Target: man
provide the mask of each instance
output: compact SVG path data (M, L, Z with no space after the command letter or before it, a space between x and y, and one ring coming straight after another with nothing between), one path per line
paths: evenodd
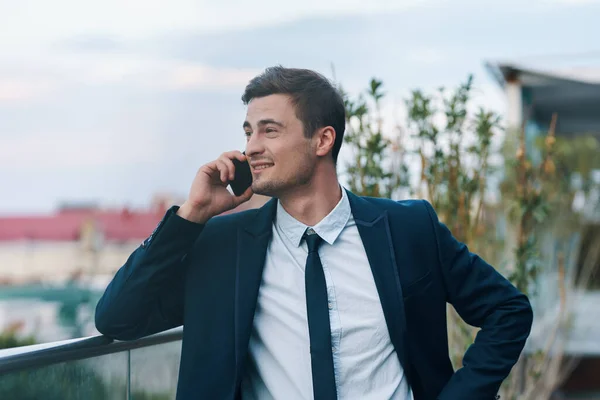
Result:
M427 201L398 201L359 197L340 187L335 170L345 127L344 100L324 77L312 71L277 67L268 69L249 83L242 98L248 109L243 127L247 138L245 155L234 150L199 168L185 203L170 209L153 234L130 257L107 288L96 309L96 326L102 334L125 341L184 325L177 399L453 399L492 399L520 355L532 324L532 311L527 298L493 268L454 239ZM454 372L448 354L446 303L451 303L467 323L482 328L463 358L463 367ZM236 172L232 159L249 160L254 183L238 198L226 189ZM260 209L220 215L250 199L253 193L274 197Z

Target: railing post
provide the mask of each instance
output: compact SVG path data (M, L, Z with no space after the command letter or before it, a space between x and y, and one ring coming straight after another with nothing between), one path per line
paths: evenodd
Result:
M127 350L127 379L126 383L127 393L127 400L131 400L131 350Z

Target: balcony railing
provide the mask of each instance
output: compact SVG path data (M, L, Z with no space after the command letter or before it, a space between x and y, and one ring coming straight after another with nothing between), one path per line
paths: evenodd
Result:
M73 400L77 399L96 400L116 399L131 400L166 400L175 398L181 350L182 328L177 328L165 332L133 341L115 341L103 336L99 336L0 350L0 399L25 400L41 399L50 400Z

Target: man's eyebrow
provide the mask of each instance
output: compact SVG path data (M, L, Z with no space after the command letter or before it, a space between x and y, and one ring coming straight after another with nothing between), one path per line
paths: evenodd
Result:
M277 121L273 119L263 119L258 122L259 127L260 126L264 126L265 125L272 124L276 125L280 127L284 127L284 124L281 122Z
M258 126L262 126L270 124L273 124L283 128L285 125L281 122L277 121L273 119L263 119L257 122ZM243 128L251 128L251 126L249 122L248 121L244 121L243 126Z

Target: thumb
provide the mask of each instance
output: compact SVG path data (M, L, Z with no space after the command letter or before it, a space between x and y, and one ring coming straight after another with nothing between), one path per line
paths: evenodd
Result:
M234 201L235 207L249 200L253 195L254 194L251 187L249 187L244 193L239 196L234 196Z

